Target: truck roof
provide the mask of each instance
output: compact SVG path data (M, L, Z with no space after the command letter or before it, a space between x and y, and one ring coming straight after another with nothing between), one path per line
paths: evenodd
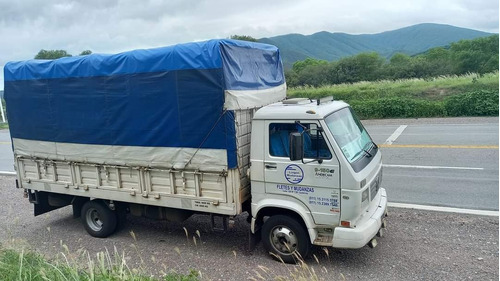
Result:
M258 110L254 115L254 119L291 119L298 120L311 119L316 120L325 118L328 115L333 112L348 106L348 104L342 101L331 101L322 102L318 105L317 100L312 100L305 98L293 98L265 106Z

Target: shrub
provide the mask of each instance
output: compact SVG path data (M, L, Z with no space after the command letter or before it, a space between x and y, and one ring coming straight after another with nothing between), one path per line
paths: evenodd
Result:
M445 101L445 108L447 112L448 116L494 116L499 114L499 91L492 91L480 90L482 91L477 91L460 94L448 97Z
M383 118L409 118L430 117L443 116L446 114L443 102L403 98L380 98L382 99L358 101L351 101L351 105L355 111L362 119Z

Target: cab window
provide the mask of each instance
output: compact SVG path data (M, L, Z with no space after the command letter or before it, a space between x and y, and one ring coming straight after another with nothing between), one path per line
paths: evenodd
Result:
M272 156L289 158L290 154L290 134L294 132L298 132L302 133L304 140L304 158L312 158L331 159L332 155L325 141L323 134L319 132L317 124L311 123L303 123L300 125L293 123L271 123L269 126L269 154Z

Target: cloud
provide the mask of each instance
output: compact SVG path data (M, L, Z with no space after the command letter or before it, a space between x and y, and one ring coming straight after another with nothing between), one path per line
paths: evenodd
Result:
M492 32L498 32L498 0L420 0L408 1L400 0L374 1L356 0L347 1L317 0L267 0L241 1L221 0L217 1L199 0L140 0L26 0L20 1L0 0L0 67L10 60L24 60L33 58L40 49L63 49L72 54L77 54L86 49L102 53L113 53L138 48L147 48L185 42L204 40L212 38L226 38L233 34L248 35L259 38L291 33L309 34L324 30L332 32L363 33L375 33L424 22L443 23ZM0 89L3 89L3 73L1 73Z

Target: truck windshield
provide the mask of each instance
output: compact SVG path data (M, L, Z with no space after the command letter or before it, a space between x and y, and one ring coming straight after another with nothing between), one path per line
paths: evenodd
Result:
M343 154L356 172L361 170L371 161L372 155L375 155L377 151L377 146L373 143L371 138L363 126L350 107L339 110L331 114L325 119L327 126L341 149Z

